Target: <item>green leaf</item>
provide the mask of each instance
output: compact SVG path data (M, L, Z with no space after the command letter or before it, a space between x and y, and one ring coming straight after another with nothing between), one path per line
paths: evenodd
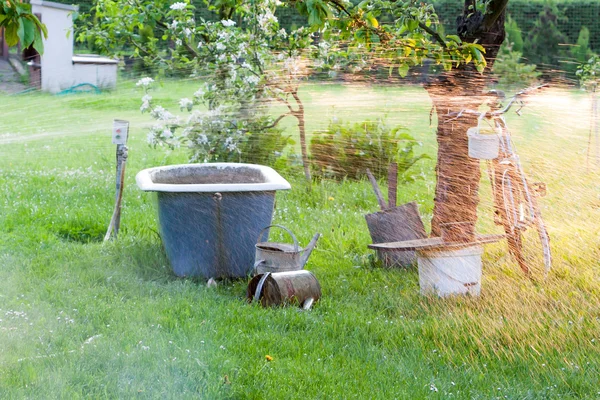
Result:
M34 23L30 19L26 17L22 17L20 20L20 26L18 31L21 42L22 48L27 48L33 43L35 34L37 30Z
M462 43L462 41L459 36L455 35L447 35L446 38L460 44Z
M405 22L408 31L413 31L418 27L419 23L417 20L410 19Z
M367 16L367 20L368 20L372 28L378 28L379 24L377 20L373 15L369 14Z
M19 37L17 33L18 28L18 24L13 22L9 22L7 26L5 28L5 38L6 44L10 47L17 45L19 41Z
M398 67L398 71L399 75L403 78L407 76L409 69L410 68L408 64L403 64Z
M33 47L39 54L43 54L44 50L44 46L42 36L40 30L36 29L34 31L34 36Z

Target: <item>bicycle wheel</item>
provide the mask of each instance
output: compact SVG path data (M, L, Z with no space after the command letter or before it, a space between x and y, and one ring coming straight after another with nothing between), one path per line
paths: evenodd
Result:
M545 279L550 271L552 263L552 258L550 244L550 239L537 202L532 193L531 200L534 217L530 228L522 232L521 237L521 244L520 257L527 266L531 279Z
M509 251L523 272L533 279L545 278L551 267L551 259L550 240L535 197L535 193L531 191L527 181L523 174L518 172L513 165L507 165L502 170L500 197L501 202L500 213L503 226L506 234Z
M529 265L526 261L523 252L523 242L522 233L523 229L518 223L521 214L519 204L522 197L522 192L519 185L516 184L514 171L510 168L502 170L500 183L500 201L499 205L502 224L506 235L509 252L524 273L529 275Z

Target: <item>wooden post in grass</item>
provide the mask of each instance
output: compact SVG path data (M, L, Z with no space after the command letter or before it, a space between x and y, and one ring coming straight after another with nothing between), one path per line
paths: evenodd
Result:
M126 145L128 137L129 126L129 122L127 121L115 119L113 122L112 139L112 143L117 145L116 152L116 194L114 211L107 231L103 241L107 241L113 232L116 239L120 226L121 208L122 196L124 187L125 169L128 154L128 150Z

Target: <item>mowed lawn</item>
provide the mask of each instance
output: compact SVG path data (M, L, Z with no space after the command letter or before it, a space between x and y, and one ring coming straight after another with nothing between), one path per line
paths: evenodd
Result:
M224 282L210 288L203 282L173 276L159 239L153 195L137 190L134 173L146 167L186 162L186 150L153 149L145 143L151 118L138 112L141 94L133 82L124 82L117 91L96 95L55 96L40 94L0 97L3 115L0 121L0 399L43 398L204 398L208 399L483 398L600 398L600 168L586 162L590 101L583 92L556 88L532 97L521 118L512 113L508 118L524 168L533 181L546 181L549 195L539 201L552 238L555 266L545 282L527 280L507 254L505 242L485 247L481 297L440 299L420 296L417 268L389 270L373 266L370 239L364 215L377 210L377 203L368 182L316 182L308 193L299 170L280 171L292 184L292 191L278 193L274 222L288 226L305 246L316 231L323 235L307 266L320 281L324 297L308 313L292 308L266 309L245 302L247 280ZM433 157L419 163L412 172L421 178L399 189L399 202L417 201L427 226L431 216L435 183L435 114L430 124L430 100L420 87L345 86L309 83L300 90L307 109L308 133L325 128L332 117L351 122L386 117L389 125L402 124L423 144L416 149ZM118 240L101 243L114 206L115 146L109 142L113 117L131 121L131 130L121 231ZM197 88L196 82L167 82L153 93L165 107L176 110L179 97L189 97ZM482 178L479 231L494 233L489 182ZM284 121L287 133L297 136L293 121Z

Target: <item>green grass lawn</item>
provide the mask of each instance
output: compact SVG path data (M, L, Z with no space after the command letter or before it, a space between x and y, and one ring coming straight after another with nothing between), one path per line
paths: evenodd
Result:
M363 215L377 210L375 198L367 182L316 182L310 194L305 190L301 174L287 174L293 190L278 193L274 222L289 226L304 245L317 230L323 235L307 266L320 280L324 296L309 313L291 308L265 309L245 303L246 281L222 282L215 288L207 288L204 282L173 277L158 236L153 195L137 190L133 175L142 168L187 161L185 152L149 148L145 140L150 118L138 112L140 93L130 81L111 94L59 96L41 94L1 97L3 115L0 124L0 399L43 398L205 398L209 399L366 398L600 398L600 173L586 165L589 102L583 94L556 89L534 97L521 118L511 114L509 121L525 170L535 179L547 182L549 194L540 201L552 240L555 266L546 282L535 282L526 279L507 254L504 242L485 247L481 298L438 299L420 296L417 269L389 270L371 266L370 238ZM435 133L429 122L430 102L425 90L415 87L392 88L308 84L300 90L307 107L308 132L325 128L332 116L354 122L387 114L390 124L401 123L424 145L418 150L435 156ZM132 121L121 233L117 241L101 243L114 206L114 146L109 141L113 117ZM427 224L432 212L434 186L434 161L423 161L414 170L424 178L399 190L399 202L416 200ZM153 95L175 110L178 98L195 92L194 82L167 83ZM492 233L490 191L485 178L482 185L479 230ZM292 121L284 122L290 134L296 135Z

